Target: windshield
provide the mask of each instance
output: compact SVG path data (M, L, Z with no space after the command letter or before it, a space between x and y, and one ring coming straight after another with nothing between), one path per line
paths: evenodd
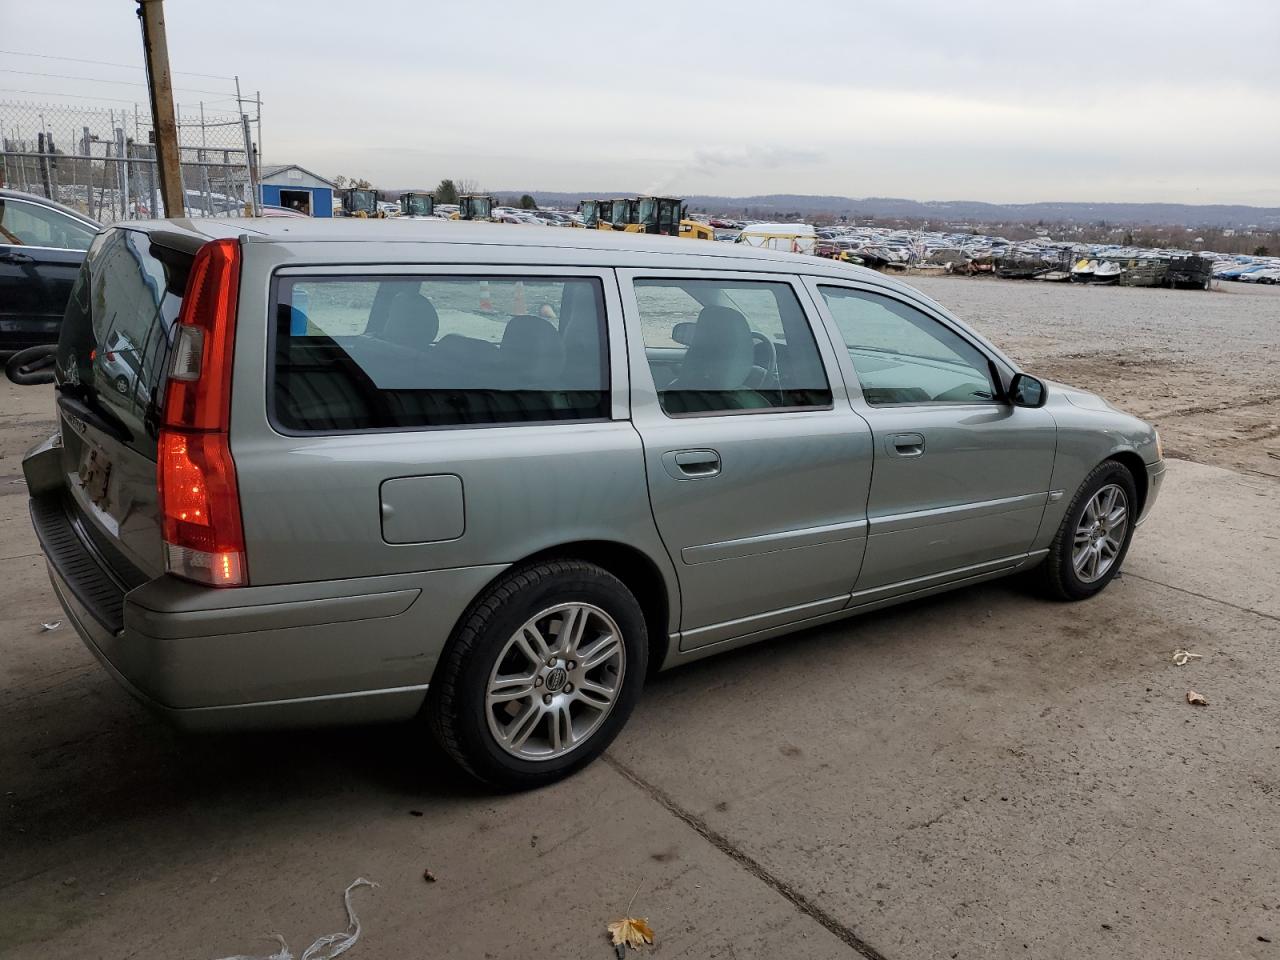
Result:
M658 201L655 199L650 199L646 198L639 201L638 210L638 222L648 226L656 225L658 221Z
M624 226L629 223L630 203L627 201L614 201L611 222L615 226Z

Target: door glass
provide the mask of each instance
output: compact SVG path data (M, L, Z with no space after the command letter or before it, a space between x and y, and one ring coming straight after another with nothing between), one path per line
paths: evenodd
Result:
M93 228L59 212L34 203L9 199L0 199L0 243L84 251L88 250L96 232Z
M966 340L921 311L888 296L846 288L823 286L819 287L837 325L858 376L866 402L873 405L935 403L972 403L995 402L998 395L986 356Z
M672 416L760 410L827 407L832 401L830 389L810 326L792 287L785 283L759 281L639 279L634 284L646 353L663 411Z
M330 276L279 280L273 397L275 418L286 428L302 431L358 430L607 418L609 413L608 360L602 288L596 278L478 277Z

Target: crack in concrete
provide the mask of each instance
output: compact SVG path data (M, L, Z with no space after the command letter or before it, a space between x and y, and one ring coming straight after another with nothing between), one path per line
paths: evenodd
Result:
M790 902L804 914L817 922L854 951L868 960L888 960L881 952L861 938L852 928L844 924L796 889L770 872L761 864L707 824L703 819L683 808L661 788L649 783L608 752L600 758L626 779L650 796L670 813L690 827L709 843Z
M1280 622L1280 615L1272 614L1225 600L1207 595L1182 587L1170 584L1147 577L1124 571L1123 576L1160 586L1204 600L1226 606L1236 610L1274 621Z

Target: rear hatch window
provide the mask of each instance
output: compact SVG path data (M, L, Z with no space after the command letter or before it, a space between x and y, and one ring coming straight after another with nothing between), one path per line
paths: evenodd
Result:
M156 486L156 451L170 346L198 238L183 237L168 246L146 232L116 228L97 237L77 277L61 330L55 372L68 499L83 531L127 583L132 574L159 575L164 568Z

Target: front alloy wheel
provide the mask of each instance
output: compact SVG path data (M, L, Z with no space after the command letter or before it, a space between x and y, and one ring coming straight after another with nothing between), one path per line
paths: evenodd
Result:
M1115 564L1124 544L1129 522L1129 501L1125 492L1117 483L1109 483L1096 492L1087 503L1075 530L1072 561L1075 572L1082 582L1091 584L1105 576Z
M1098 593L1117 575L1128 549L1133 533L1138 501L1134 476L1125 465L1115 460L1107 460L1095 467L1084 480L1064 515L1046 558L1034 574L1047 594L1062 600L1083 600Z

